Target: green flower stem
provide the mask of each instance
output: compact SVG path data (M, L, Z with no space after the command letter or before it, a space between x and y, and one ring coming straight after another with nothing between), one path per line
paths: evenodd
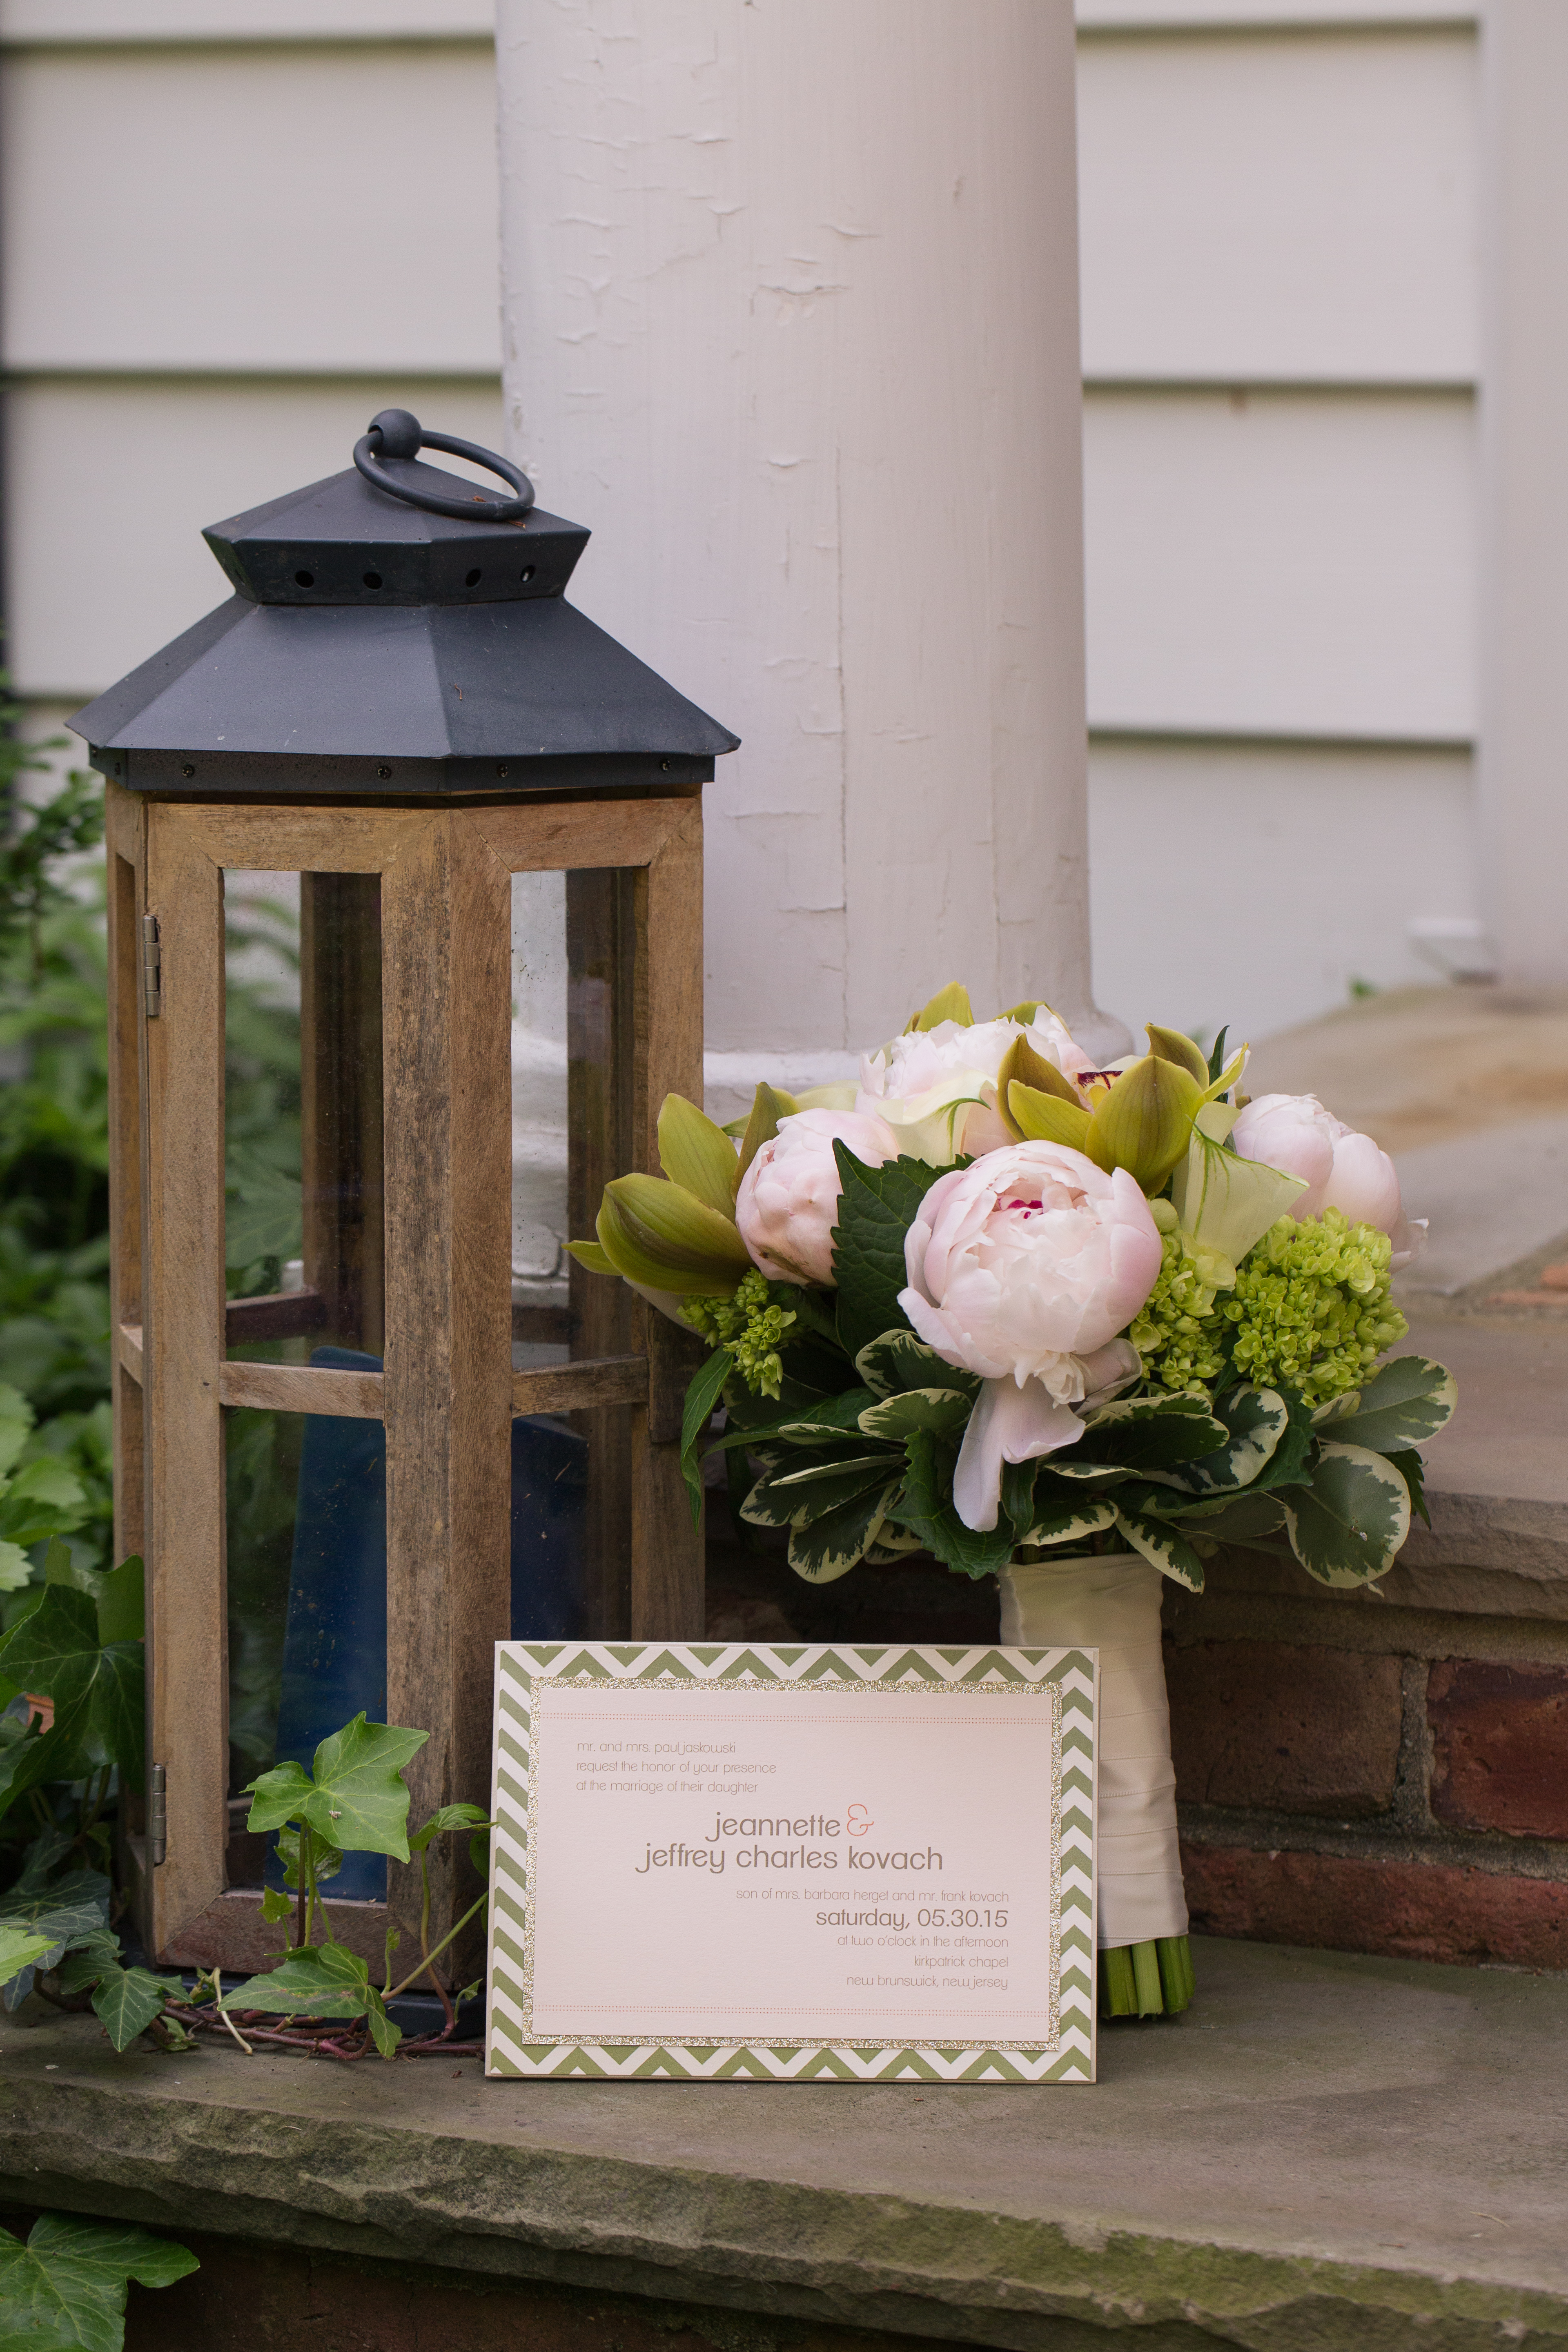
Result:
M1100 2015L1106 2017L1177 2015L1190 2004L1195 1985L1187 1936L1144 1941L1137 1945L1100 1949L1099 1959Z

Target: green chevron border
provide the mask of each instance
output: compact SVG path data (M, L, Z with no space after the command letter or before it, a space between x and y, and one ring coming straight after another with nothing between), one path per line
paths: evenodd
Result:
M487 1995L486 2073L494 2077L1028 2084L1095 2080L1094 1790L1097 1654L1093 1650L896 1645L697 1643L499 1643L496 1661L491 1908ZM1053 1973L1054 2034L1048 2043L816 2042L618 2041L614 2043L535 2036L531 2029L532 1937L530 1879L531 1715L536 1684L584 1680L629 1684L687 1682L737 1695L771 1684L865 1689L1048 1689L1055 1720L1052 1860L1057 1930Z

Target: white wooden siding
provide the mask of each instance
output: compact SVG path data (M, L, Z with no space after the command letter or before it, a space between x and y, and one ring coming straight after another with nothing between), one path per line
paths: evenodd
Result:
M1471 746L1479 723L1479 83L1475 6L1436 0L1079 0L1092 900L1098 997L1131 1021L1166 1004L1170 1018L1264 1034L1342 1003L1352 980L1381 987L1432 977L1412 948L1411 923L1478 912ZM1219 886L1228 912L1221 925L1194 919Z
M269 51L26 52L6 61L0 121L0 219L3 223L6 365L11 369L431 369L494 373L500 346L493 58L483 47L316 49L282 46Z
M1084 40L1079 71L1084 367L1087 378L1268 382L1470 382L1477 365L1476 62L1473 37L1460 26L1442 36Z
M11 622L10 662L26 695L81 698L116 678L227 597L231 589L200 535L203 527L349 464L353 442L380 406L405 404L460 436L499 447L503 425L499 385L432 381L407 373L353 383L40 378L11 392L8 454Z
M1214 396L1172 393L1095 396L1086 411L1086 510L1089 709L1096 728L1426 740L1468 739L1475 723L1473 411L1466 395L1308 398L1263 393Z
M446 37L465 33L489 39L493 32L493 0L0 0L0 43L129 42L158 40L235 40Z
M1132 1024L1152 1018L1212 1035L1220 1023L1231 1023L1234 1042L1258 1038L1346 1001L1353 982L1384 989L1437 979L1414 950L1407 931L1413 919L1473 912L1470 763L1467 755L1370 751L1328 754L1305 747L1099 745L1090 753L1090 870L1096 998Z

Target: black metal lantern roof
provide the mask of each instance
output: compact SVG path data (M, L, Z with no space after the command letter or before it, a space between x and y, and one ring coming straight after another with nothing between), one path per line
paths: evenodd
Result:
M169 793L363 793L374 798L701 782L739 740L564 600L563 591L590 532L536 508L528 480L504 460L454 437L425 432L406 412L384 411L354 449L355 467L209 528L204 534L237 593L76 714L68 724L89 742L92 765L128 788ZM444 449L487 465L511 484L511 497L489 498L470 481L417 461L422 446Z

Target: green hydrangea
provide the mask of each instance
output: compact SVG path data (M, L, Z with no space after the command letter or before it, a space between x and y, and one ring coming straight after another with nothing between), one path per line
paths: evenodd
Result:
M1366 1223L1352 1225L1340 1211L1329 1207L1319 1216L1297 1222L1287 1215L1277 1222L1248 1254L1238 1271L1235 1288L1221 1303L1219 1313L1235 1327L1232 1351L1237 1370L1259 1386L1287 1384L1316 1406L1363 1384L1380 1353L1405 1334L1409 1326L1389 1298L1391 1244L1387 1236Z
M778 1399L783 1372L779 1346L797 1319L795 1312L782 1302L790 1295L783 1286L770 1286L761 1272L753 1268L743 1277L731 1298L695 1297L685 1301L680 1311L684 1320L705 1339L710 1348L728 1348L738 1372L752 1394Z
M1152 1292L1128 1334L1142 1357L1145 1380L1173 1392L1205 1387L1217 1377L1224 1366L1224 1321L1215 1310L1216 1274L1228 1280L1230 1267L1206 1251L1195 1250L1187 1236L1177 1230L1163 1231L1162 1267Z

